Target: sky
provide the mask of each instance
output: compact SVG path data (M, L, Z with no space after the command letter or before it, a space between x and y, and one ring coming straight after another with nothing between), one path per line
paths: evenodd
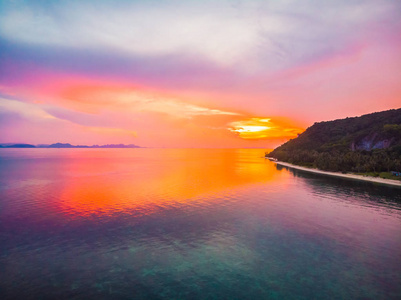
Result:
M230 148L254 147L273 148L296 136L314 123L401 107L401 1L372 0L306 1L285 0L211 1L42 1L0 0L0 143L17 143L46 144L58 142L89 145L117 143L134 144L146 147L169 147L173 148L206 147Z

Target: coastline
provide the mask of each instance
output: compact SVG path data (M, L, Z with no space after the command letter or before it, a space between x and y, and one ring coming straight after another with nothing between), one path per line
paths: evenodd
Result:
M396 186L401 187L401 181L394 180L390 179L386 179L374 177L359 175L347 173L345 174L336 172L324 171L316 169L294 165L289 163L278 161L271 161L279 165L284 166L286 167L304 171L313 173L326 175L331 176L340 177L350 179L366 181L382 184Z

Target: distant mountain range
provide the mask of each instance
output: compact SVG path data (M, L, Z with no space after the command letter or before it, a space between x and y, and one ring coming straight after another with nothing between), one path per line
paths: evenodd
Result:
M373 172L377 173L382 172L401 171L401 109L393 109L388 111L378 112L356 117L316 123L310 127L296 138L289 141L273 150L269 155L279 160L299 165L317 168L322 170L335 171L364 173Z
M124 145L126 144L116 144L98 145L94 145L90 146L86 145L72 145L68 143L41 144L37 145L18 143L15 144L11 143L2 143L4 144L0 144L0 148L142 148L142 147L132 144Z

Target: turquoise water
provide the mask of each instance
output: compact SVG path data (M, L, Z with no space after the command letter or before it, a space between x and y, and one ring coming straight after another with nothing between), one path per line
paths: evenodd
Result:
M183 149L0 149L0 299L399 299L401 294L401 188L318 175L276 167L274 163L263 159L264 151L252 149Z

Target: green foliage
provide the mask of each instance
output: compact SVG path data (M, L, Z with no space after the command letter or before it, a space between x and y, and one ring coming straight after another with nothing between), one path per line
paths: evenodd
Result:
M388 134L392 135L397 134L401 134L401 124L385 124L383 127L383 131Z
M310 127L296 139L291 140L272 151L269 155L283 161L305 166L312 166L323 170L345 172L352 172L363 173L372 172L376 174L391 174L390 171L401 171L401 109L397 109L365 115L360 117L350 118L326 122L316 123Z

